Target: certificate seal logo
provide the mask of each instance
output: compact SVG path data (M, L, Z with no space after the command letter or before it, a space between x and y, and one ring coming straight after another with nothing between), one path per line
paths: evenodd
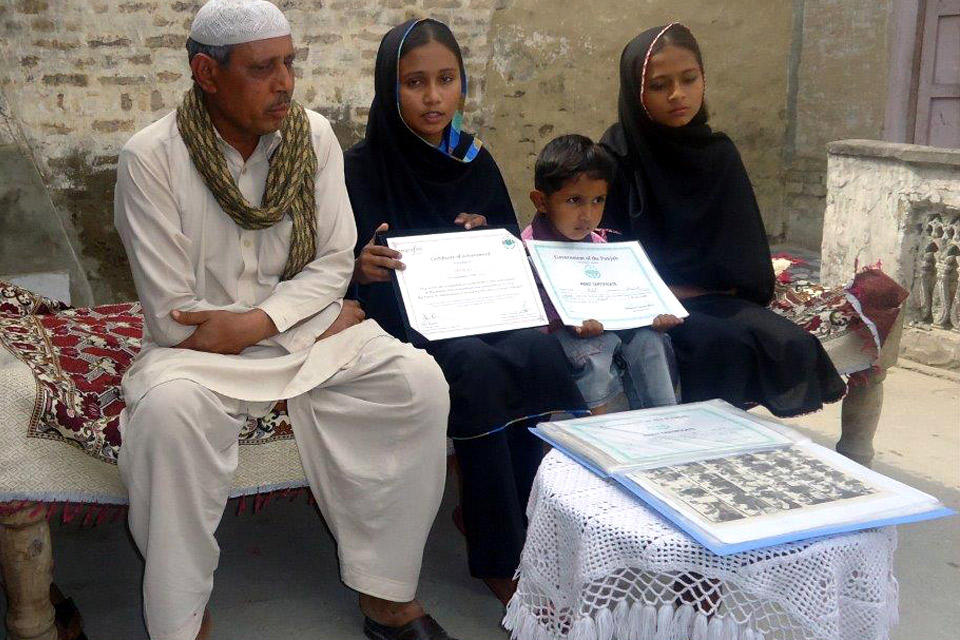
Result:
M510 238L506 238L501 242L503 242L503 246L508 249L512 249L516 246L516 242L514 239Z
M597 279L601 277L601 274L598 268L594 265L587 265L584 270L586 276L592 279Z

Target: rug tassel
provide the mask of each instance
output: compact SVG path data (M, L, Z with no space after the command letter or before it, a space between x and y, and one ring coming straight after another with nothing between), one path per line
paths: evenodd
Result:
M630 629L629 622L631 607L628 601L624 599L618 603L614 611L613 615L615 626L615 637L619 640L629 640Z
M693 607L689 604L684 604L677 609L673 619L673 627L670 638L689 638L696 613Z
M693 622L693 629L691 635L691 640L707 640L709 620L705 614L701 612L697 612Z
M521 607L518 598L514 598L508 603L504 617L501 622L502 626L506 629L511 632L511 638L515 640L518 636L517 632L518 622L521 612Z
M626 640L643 640L641 635L643 623L643 615L645 607L643 603L637 602L630 609L628 616L628 635L625 636Z
M604 608L599 611L596 615L596 635L598 640L613 640L615 628L614 616L610 609Z
M69 524L73 520L76 514L76 509L73 505L65 504L63 508L62 517L62 523Z
M520 640L535 640L535 635L537 627L537 622L535 617L531 615L523 615L520 625L519 636L518 636Z
M598 640L597 630L596 625L593 619L589 617L583 617L574 624L569 636L569 640Z
M723 621L723 640L739 640L740 632L740 626L732 615L730 616L726 616Z
M669 640L674 625L673 624L676 614L676 610L672 604L662 604L657 612L656 629L655 633L652 637L656 640Z
M640 632L637 637L637 640L651 640L655 637L657 622L657 617L658 613L656 607L649 605L645 605L642 610L641 617L641 623L639 628Z
M723 621L718 616L714 616L709 621L706 639L709 640L723 640Z

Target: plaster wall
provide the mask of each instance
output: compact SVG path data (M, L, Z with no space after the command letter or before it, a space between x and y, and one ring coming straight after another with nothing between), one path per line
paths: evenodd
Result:
M787 99L792 115L785 148L786 164L785 170L784 229L786 241L815 250L821 243L826 193L827 143L840 139L884 139L883 133L888 83L890 17L893 0L795 0L795 19L802 21L802 40L795 59L796 92Z
M707 75L707 98L714 127L726 131L739 146L754 184L770 236L782 236L784 226L782 214L784 133L787 125L785 103L792 22L792 0L749 0L736 3L694 0L680 4L658 0L607 0L601 4L570 0L558 0L549 4L536 0L518 0L494 14L491 28L492 56L486 75L487 141L504 170L521 222L533 215L527 195L532 186L534 157L547 141L563 133L580 132L597 139L616 120L620 53L627 42L642 30L677 20L689 26L701 44Z
M956 306L956 275L955 240L946 242L946 250L936 256L936 267L922 264L920 257L925 251L930 216L960 211L960 151L902 144L852 140L830 143L829 148L828 194L824 223L821 276L827 286L846 284L856 268L880 262L885 272L912 293L906 304L907 325L901 340L901 355L924 364L951 369L960 369L960 333L954 328L940 328L918 318L918 280L927 277L938 282L935 298L942 292Z
M204 3L200 0L1 0L0 9L0 85L54 201L66 218L72 242L99 302L133 298L135 294L128 263L113 228L112 213L117 153L131 134L172 110L191 84L184 45L196 9ZM409 3L398 0L278 0L293 26L298 58L297 99L330 118L344 148L361 139L373 91L372 72L379 40L389 28L413 15L433 15L449 23L457 34L470 69L483 69L487 59L487 37L494 0L421 0ZM481 81L471 86L468 109L475 110L483 93Z

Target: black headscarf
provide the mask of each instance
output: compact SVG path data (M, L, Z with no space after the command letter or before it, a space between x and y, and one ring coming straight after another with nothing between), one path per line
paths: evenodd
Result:
M625 46L620 63L619 122L608 129L601 141L618 158L619 172L607 202L604 223L632 235L641 242L667 284L697 286L714 292L736 288L737 296L765 306L773 296L774 278L767 238L752 186L736 147L729 137L710 128L705 104L688 125L675 128L654 123L641 103L642 74L650 51L670 24L645 31Z
M391 231L416 230L461 230L454 222L456 216L463 212L486 215L488 225L506 227L519 236L515 214L505 183L493 158L482 145L470 161L462 160L471 156L470 148L480 146L469 133L459 131L459 141L449 153L432 145L415 134L401 118L398 99L398 74L400 51L405 38L416 25L422 22L440 22L428 19L409 21L390 30L381 41L375 68L375 95L371 105L365 138L345 153L346 183L358 229L357 254L382 222L389 223ZM360 288L360 298L367 313L395 336L404 337L398 306L390 283L374 283ZM465 69L460 58L460 71L466 87Z

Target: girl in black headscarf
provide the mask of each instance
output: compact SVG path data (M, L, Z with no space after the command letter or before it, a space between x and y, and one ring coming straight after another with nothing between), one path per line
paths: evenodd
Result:
M619 171L607 200L604 223L641 242L663 278L691 314L683 324L670 332L678 360L683 399L688 402L718 397L739 406L763 405L776 415L786 417L814 411L842 397L846 387L817 339L790 321L766 309L774 290L774 277L765 230L749 178L736 147L727 135L710 129L704 97L703 65L700 50L690 31L678 22L643 32L625 47L620 64L619 122L610 128L601 141L618 159Z
M505 227L519 236L515 214L499 169L488 151L473 136L461 130L466 81L460 49L450 30L439 21L409 20L384 36L376 59L375 88L365 138L345 154L346 182L358 228L357 263L354 280L359 286L359 297L367 314L397 338L407 339L398 302L391 285L389 269L403 268L399 253L373 243L374 233L387 230L466 230L486 224ZM425 348L439 363L450 386L451 404L449 435L453 438L461 474L462 521L467 539L470 573L485 580L503 602L513 593L512 579L526 535L525 506L543 452L540 442L526 430L533 420L556 410L584 410L582 398L570 377L567 361L556 339L535 329L430 342Z

